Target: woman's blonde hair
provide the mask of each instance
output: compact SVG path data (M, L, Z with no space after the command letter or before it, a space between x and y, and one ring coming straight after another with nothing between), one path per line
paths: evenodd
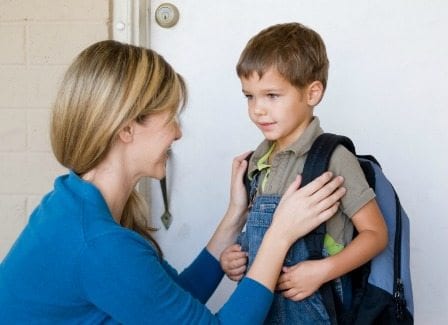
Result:
M156 112L169 110L174 118L179 108L185 104L187 94L184 81L164 59L153 50L109 40L92 45L79 54L67 71L60 87L53 109L51 120L50 133L52 148L57 159L62 165L80 175L85 174L100 163L107 154L121 127L133 120L141 122L148 116ZM161 256L160 248L149 232L155 230L147 226L148 209L143 198L134 189L127 202L120 221L123 226L135 230L153 243Z

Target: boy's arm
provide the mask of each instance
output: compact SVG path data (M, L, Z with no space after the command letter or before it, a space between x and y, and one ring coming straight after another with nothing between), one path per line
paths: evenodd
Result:
M330 161L330 168L333 169L335 174L344 176L347 192L346 196L342 199L343 213L348 216L359 234L338 254L333 255L324 260L326 264L324 268L329 271L324 281L332 280L341 276L363 264L370 260L385 248L387 244L387 229L384 219L375 199L369 198L369 192L373 194L366 180L357 158L343 146L338 146L335 151Z
M309 296L313 293L324 283L339 277L349 272L367 262L383 250L387 244L387 229L381 212L374 198L366 204L356 213L352 216L352 221L359 234L339 253L321 260L305 261L289 268L284 268L284 272L279 279L278 286L278 290L284 290L284 296L293 300L301 300Z
M358 211L351 219L358 233L350 243L338 254L329 257L325 259L326 269L328 270L328 274L324 282L332 280L339 277L364 264L380 253L387 245L388 238L386 225L381 212L375 200L371 200Z

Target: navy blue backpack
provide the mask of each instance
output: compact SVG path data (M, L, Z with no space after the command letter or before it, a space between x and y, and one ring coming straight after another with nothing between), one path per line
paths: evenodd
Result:
M337 297L332 291L331 283L324 284L320 289L324 302L333 324L413 324L413 302L409 260L409 220L393 187L383 173L379 164L373 156L363 156L357 155L352 141L347 137L328 133L324 133L315 140L308 154L302 175L302 187L308 183L328 169L329 162L334 149L339 145L343 145L357 157L369 184L376 194L376 199L387 224L389 240L386 249L368 263L351 272L353 288L353 301L352 308L348 311L343 311ZM325 223L306 236L305 241L312 259L321 259L325 232Z

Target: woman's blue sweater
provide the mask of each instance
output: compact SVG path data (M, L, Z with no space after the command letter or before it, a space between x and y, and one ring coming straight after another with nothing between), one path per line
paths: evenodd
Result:
M92 184L83 180L72 172L56 179L53 191L46 195L32 214L26 227L0 265L0 321L6 324L31 323L66 324L145 324L208 324L212 323L235 324L255 324L262 323L272 301L272 293L259 283L248 278L242 280L235 291L217 314L212 314L204 305L216 288L223 276L219 263L205 248L187 269L179 274L164 260L160 260L151 244L138 234L117 224L114 220L99 190ZM179 249L183 249L180 242Z

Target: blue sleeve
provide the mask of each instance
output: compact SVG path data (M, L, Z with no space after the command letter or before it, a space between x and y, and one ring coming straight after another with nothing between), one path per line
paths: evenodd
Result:
M219 311L218 314L222 324L263 324L272 303L273 295L271 291L256 281L246 277L238 284L236 289L229 299Z
M204 305L211 296L222 279L224 273L221 268L219 262L204 248L195 260L191 263L192 264L180 273L180 274L165 261L163 261L163 265L168 272L172 277L181 287L189 292Z
M179 285L169 274L151 246L138 235L129 231L124 232L105 234L89 242L79 259L79 283L85 299L113 318L117 322L128 324L154 323L169 324L261 324L266 316L273 297L272 293L266 288L257 282L247 278L242 281L227 302L217 314L213 314L197 299ZM198 259L208 259L202 252ZM192 263L192 269L196 268Z

